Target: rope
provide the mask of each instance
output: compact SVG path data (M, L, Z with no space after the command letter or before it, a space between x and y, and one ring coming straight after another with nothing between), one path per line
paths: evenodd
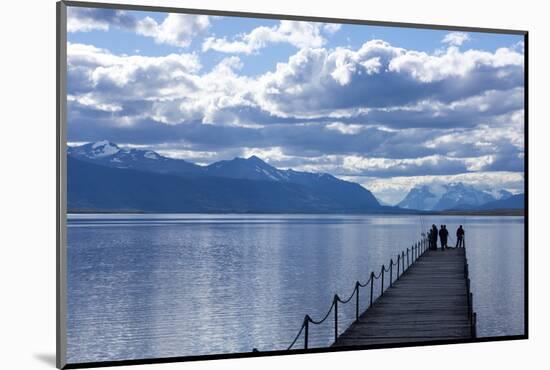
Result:
M332 311L332 310L334 307L334 302L335 302L334 300L330 307L327 313L323 319L318 321L316 321L312 319L308 315L309 319L309 323L310 322L316 325L322 324L329 316Z
M365 287L371 282L372 276L363 284L362 285L359 281L358 284L361 287Z
M298 333L295 338L292 342L290 346L286 349L289 350L294 346L304 329L305 325L304 323L303 323Z
M337 295L337 300L341 303L345 304L349 302L355 295L357 291L357 290L358 289L354 288L353 292L349 298L345 300L343 300L338 296Z

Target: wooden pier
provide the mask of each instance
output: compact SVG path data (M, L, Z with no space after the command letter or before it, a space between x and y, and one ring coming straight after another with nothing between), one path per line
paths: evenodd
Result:
M346 330L339 336L333 346L345 346L400 343L456 339L468 339L474 336L465 267L466 261L464 247L437 251L430 250L425 253L368 309Z
M390 259L388 265L382 265L378 273L371 272L369 279L363 283L356 281L352 295L344 299L336 294L325 316L317 321L306 314L301 327L287 350L295 349L300 338L306 351L309 347L309 333L311 325L321 325L332 316L334 326L332 347L347 347L420 342L469 340L476 337L476 315L473 311L473 295L470 289L469 273L465 247L430 250L425 238L398 254L396 259ZM355 321L347 328L339 327L338 305L355 304ZM360 313L360 299L368 299L368 307L364 312ZM378 296L374 296L374 284L380 287Z

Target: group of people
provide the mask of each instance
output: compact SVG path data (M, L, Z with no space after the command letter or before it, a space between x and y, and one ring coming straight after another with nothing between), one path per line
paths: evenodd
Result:
M438 229L434 223L428 234L429 248L432 250L437 250L437 242L439 237L441 248L441 250L445 250L449 246L447 245L448 241L449 232L447 229L447 225L440 225L440 229ZM456 247L464 247L464 236L465 232L461 224L456 232Z

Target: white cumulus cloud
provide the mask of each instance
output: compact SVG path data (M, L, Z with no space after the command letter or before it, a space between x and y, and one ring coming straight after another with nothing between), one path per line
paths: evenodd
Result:
M325 43L325 39L321 36L321 24L306 22L288 21L282 20L279 25L271 27L262 26L254 29L247 34L242 35L232 41L225 38L208 37L203 43L202 47L203 51L212 50L227 53L239 53L250 54L256 52L271 43L288 43L298 48L316 47L320 47Z
M442 41L444 43L455 46L460 46L465 42L470 40L470 38L468 34L463 32L452 32L447 34L446 34Z
M136 33L140 35L153 38L158 43L166 44L179 47L187 47L196 36L202 33L210 27L210 21L208 16L170 13L159 23L151 17L137 18L133 13L121 10L69 7L67 17L67 28L68 32L87 32L95 30L106 31L113 27Z
M428 99L441 101L445 103L481 93L487 89L504 90L523 85L523 55L515 50L506 48L499 49L494 53L476 50L461 51L454 47L449 48L444 54L433 54L394 47L388 43L380 40L370 40L358 49L340 48L329 50L323 48L301 49L285 63L278 63L275 71L266 73L259 80L263 86L257 99L263 109L282 116L295 115L306 117L314 117L345 110L385 107L397 107Z
M206 30L211 25L208 16L200 15L177 14L173 13L167 16L160 24L150 16L136 22L135 32L141 35L151 37L158 43L162 43L180 47L188 47L195 36Z
M325 32L329 34L333 34L337 32L341 29L341 24L332 23L328 23L323 26L324 33Z

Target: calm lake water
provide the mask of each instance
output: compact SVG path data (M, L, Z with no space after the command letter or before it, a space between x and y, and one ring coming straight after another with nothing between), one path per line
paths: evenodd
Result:
M464 224L479 336L523 335L524 217L429 216L421 218L416 216L344 215L171 215L68 215L68 362L80 362L229 353L286 349L297 334L306 313L316 320L324 316L335 293L346 299L352 292L356 281L366 282L372 270L379 271L381 265L420 239L422 225L447 224L452 236L459 224ZM310 346L327 346L332 342L333 324L332 317L322 325L310 327ZM354 318L355 304L339 305L339 321L342 332ZM361 292L361 306L366 309L368 292L366 287Z

